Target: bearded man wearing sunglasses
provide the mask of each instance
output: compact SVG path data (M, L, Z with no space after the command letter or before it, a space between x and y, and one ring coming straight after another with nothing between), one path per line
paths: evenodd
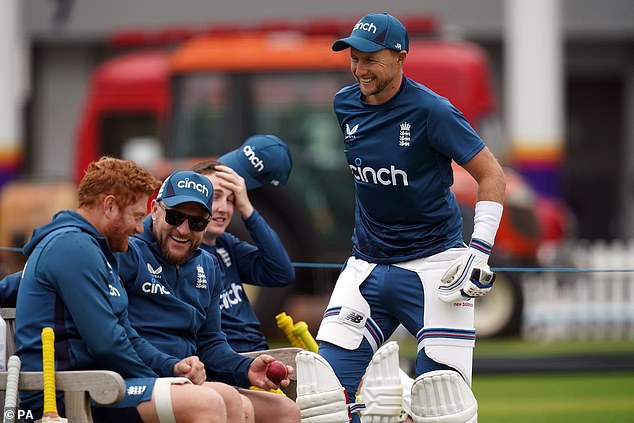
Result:
M223 383L206 383L229 401L236 398L234 386L243 387L256 386L266 390L279 387L266 377L266 366L275 359L265 354L253 359L240 355L230 347L221 328L219 297L222 289L222 275L216 258L200 248L205 230L211 218L214 189L210 180L205 176L192 171L178 171L171 174L164 182L151 206L151 214L144 219L144 232L131 238L129 251L118 256L119 271L129 298L129 316L132 324L140 335L164 353L185 357L196 354L204 364L208 377ZM228 422L266 422L270 415L279 423L299 423L299 410L293 401L283 396L260 391L254 399L255 391L241 391L239 398L243 405L243 416L228 416ZM290 382L287 377L280 383L285 386ZM289 366L289 373L295 371Z

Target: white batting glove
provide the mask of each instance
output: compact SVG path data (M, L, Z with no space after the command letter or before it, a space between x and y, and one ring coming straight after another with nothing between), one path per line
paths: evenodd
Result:
M438 294L440 299L445 302L449 303L466 299L484 296L492 289L495 278L495 273L491 271L488 265L488 260L492 246L478 239L473 239L467 252L456 260L450 266L441 278Z

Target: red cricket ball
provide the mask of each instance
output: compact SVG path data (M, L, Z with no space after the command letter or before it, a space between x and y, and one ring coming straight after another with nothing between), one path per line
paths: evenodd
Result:
M279 385L282 380L287 377L287 369L285 364L279 361L273 361L267 366L266 375L271 381L278 385Z

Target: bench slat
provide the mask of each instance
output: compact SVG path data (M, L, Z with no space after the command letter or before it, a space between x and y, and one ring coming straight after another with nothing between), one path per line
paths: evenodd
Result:
M107 405L123 400L125 393L125 384L123 378L116 372L104 370L97 370L93 371L59 371L55 372L56 384L56 390L64 392L66 417L72 423L93 423L90 405L91 397L96 403ZM14 336L15 308L0 308L0 315L5 320L7 328L6 342L7 358L15 352ZM42 372L21 372L18 385L18 390L29 391L43 391L43 379ZM6 388L7 372L0 372L0 398L4 404L4 392Z

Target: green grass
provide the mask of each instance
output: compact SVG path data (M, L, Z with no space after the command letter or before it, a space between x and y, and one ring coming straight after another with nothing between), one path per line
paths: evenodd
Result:
M634 372L609 372L580 374L576 373L554 374L537 373L537 374L474 375L473 388L479 403L479 423L630 423L634 422ZM573 341L549 343L538 343L517 339L486 339L477 341L474 353L476 358L495 358L532 357L536 359L553 357L598 355L607 357L628 355L634 357L634 341ZM415 358L416 348L415 342L399 342L401 357Z
M634 373L591 373L586 374L482 375L475 375L473 388L479 403L479 422L484 423L526 423L530 422L559 423L601 423L634 422Z
M515 338L506 338L502 339L477 339L474 354L476 358L489 358L502 357L506 358L521 357L530 357L539 358L569 356L596 355L612 356L617 355L627 355L634 356L634 340L626 341L573 341L546 343L537 343ZM416 356L416 343L412 340L403 340L398 343L401 357L412 358Z
M506 338L504 339L486 339L477 341L474 353L476 357L504 357L508 358L517 357L546 357L569 356L592 355L603 355L607 356L618 355L627 355L634 356L634 340L624 341L572 341L545 343L530 342L525 340L513 338Z

